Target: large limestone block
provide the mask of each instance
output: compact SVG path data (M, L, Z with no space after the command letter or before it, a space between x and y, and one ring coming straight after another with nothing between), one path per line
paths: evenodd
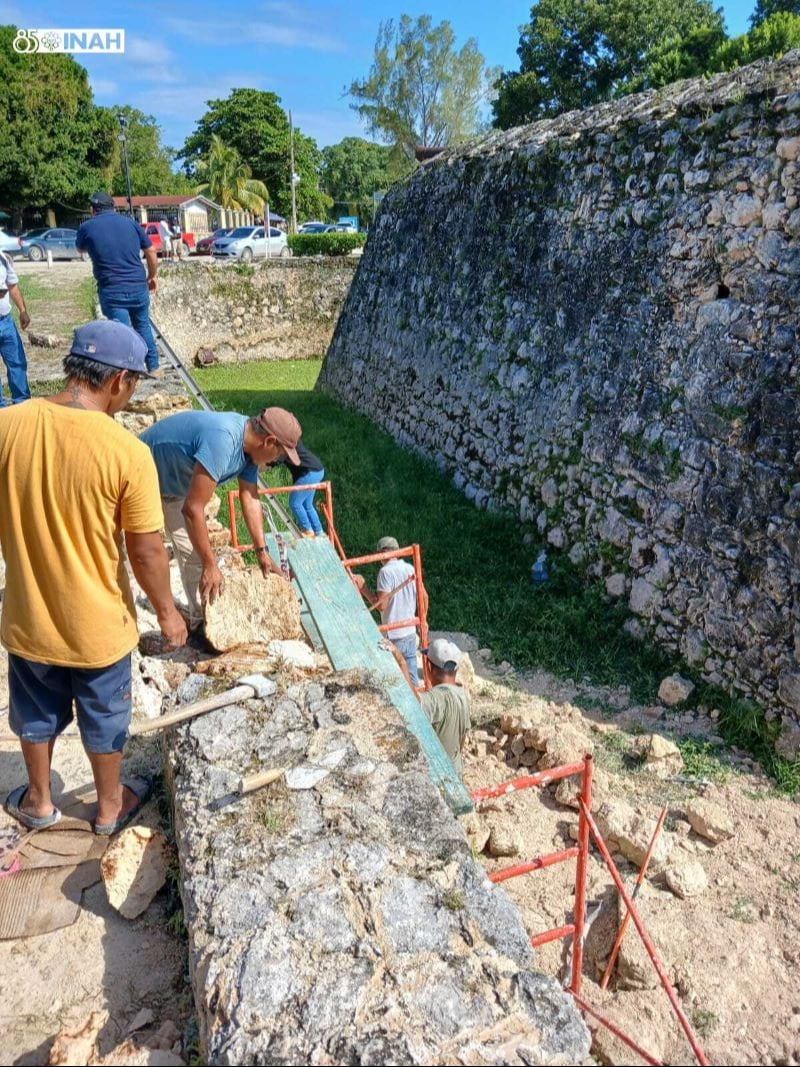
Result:
M239 645L255 643L267 643L273 640L290 640L302 637L299 606L291 585L282 577L270 574L265 577L258 570L251 569L238 572L227 572L224 589L213 605L207 604L205 610L206 637L218 651L226 651Z

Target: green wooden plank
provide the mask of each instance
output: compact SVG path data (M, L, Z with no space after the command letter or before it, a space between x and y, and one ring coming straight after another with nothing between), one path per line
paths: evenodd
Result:
M289 549L289 560L298 586L319 632L326 652L335 670L359 668L370 672L382 681L388 697L420 744L428 764L431 775L453 811L459 815L473 809L470 797L405 679L391 652L382 647L383 637L328 539L298 540Z

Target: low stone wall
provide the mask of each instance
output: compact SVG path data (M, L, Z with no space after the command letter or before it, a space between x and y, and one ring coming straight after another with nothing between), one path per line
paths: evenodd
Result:
M478 506L507 509L537 538L586 565L636 616L629 628L682 655L706 680L737 690L785 717L784 741L790 753L800 737L790 718L800 716L800 333L800 51L773 63L764 62L707 81L700 79L499 134L443 154L386 195L323 368L319 386L378 421L395 439L430 456Z
M253 264L219 264L201 258L167 266L159 274L159 293L152 303L152 317L179 356L190 366L200 348L210 348L221 362L320 358L326 351L359 260L355 257L279 259Z
M291 682L276 676L275 695L204 716L173 732L169 752L192 976L203 1046L210 1064L579 1064L589 1055L589 1034L573 1003L554 980L532 971L533 953L516 909L475 863L465 833L432 784L416 743L381 694L354 675ZM231 795L240 775L288 764L294 768L287 778L243 799ZM196 674L182 682L179 699L196 699L206 682Z

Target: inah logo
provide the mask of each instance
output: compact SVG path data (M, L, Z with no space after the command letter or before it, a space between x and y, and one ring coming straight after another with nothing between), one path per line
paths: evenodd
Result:
M125 52L125 29L120 29L19 29L13 42L13 47L16 52L24 54L39 53L93 53L120 54Z

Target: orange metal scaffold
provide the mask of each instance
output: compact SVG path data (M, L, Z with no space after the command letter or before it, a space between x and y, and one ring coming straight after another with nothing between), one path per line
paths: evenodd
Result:
M421 649L426 649L428 644L427 597L424 586L420 545L416 544L389 551L348 558L335 527L333 507L333 496L330 480L311 485L270 487L259 487L259 495L275 496L297 492L319 491L324 494L319 504L327 526L327 535L351 577L355 567L397 558L410 558L414 569L417 606L417 615L411 618L379 625L380 633L388 634L397 629L413 625L418 630ZM252 543L241 543L238 536L236 502L239 498L239 489L227 492L232 547L241 552L253 549ZM423 674L424 684L419 689L430 689L430 676L427 658L423 656Z
M540 856L528 862L507 867L489 874L490 881L496 883L573 859L577 860L576 869L574 914L572 923L536 934L529 939L534 947L567 937L572 937L572 959L570 983L567 988L582 1011L597 1020L650 1064L658 1066L662 1063L641 1047L616 1024L603 1015L581 997L581 983L585 942L586 904L586 887L590 840L593 839L636 928L698 1063L705 1067L709 1064L685 1014L659 955L639 915L632 896L628 892L591 814L593 762L591 755L585 755L583 760L473 791L470 796L474 802L500 797L529 788L539 788L568 777L580 775L578 842L576 846Z

